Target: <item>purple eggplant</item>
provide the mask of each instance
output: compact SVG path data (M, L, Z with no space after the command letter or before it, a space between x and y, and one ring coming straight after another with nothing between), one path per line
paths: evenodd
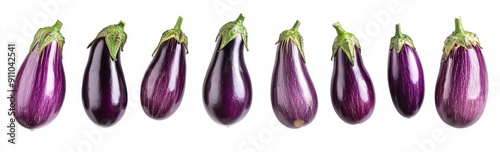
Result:
M274 112L280 122L287 127L292 128L300 128L312 122L316 115L318 105L316 91L305 64L305 58L303 50L303 39L298 30L300 23L298 19L292 29L283 31L280 35L278 42L276 44L278 45L271 83L271 101Z
M252 95L252 90L250 77L247 70L244 58L244 48L248 51L247 40L247 32L245 27L243 25L244 17L241 13L237 19L237 20L226 23L220 30L216 39L217 42L216 47L206 74L203 86L203 95L204 105L207 112L212 119L219 124L228 126L239 122L248 112L251 105Z
M186 72L186 67L185 54L187 54L187 36L181 31L182 17L179 17L175 26L175 27L164 32L158 45L153 54L153 58L144 76L141 87L141 104L143 109L147 116L153 119L160 120L170 117L178 108L181 102L184 92Z
M93 123L99 126L106 127L111 126L120 120L124 113L127 105L127 90L124 76L120 60L120 51L123 51L123 47L126 41L127 36L123 29L125 23L121 21L117 24L108 26L101 30L95 39L89 44L88 48L91 48L83 79L82 92L83 105L86 113Z
M64 100L66 87L65 76L62 60L62 52L65 39L60 32L60 30L63 24L58 20L54 25L49 27L45 27L38 30L30 47L30 51L20 67L15 81L14 90L18 90L14 94L16 99L15 102L16 107L14 110L14 115L18 123L25 128L33 130L44 126L50 123L58 114L62 106Z
M388 71L388 80L390 92L393 103L399 114L406 118L410 118L417 114L422 104L424 96L424 76L422 66L412 40L408 35L404 34L400 31L400 25L396 24L396 34L391 39L389 52Z
M353 34L345 31L337 21L333 26L336 30L338 35L335 39L333 46L333 50L332 59L334 62L331 84L331 97L334 109L339 117L345 122L349 124L359 124L364 122L372 115L375 104L375 94L372 82L367 70L365 69L362 58L359 42Z
M486 65L481 50L479 39L476 34L463 29L460 18L455 18L455 31L446 39L445 43L439 72L436 85L435 96L435 102L437 111L441 119L447 124L456 128L465 128L471 126L479 120L485 108L488 92L488 77Z

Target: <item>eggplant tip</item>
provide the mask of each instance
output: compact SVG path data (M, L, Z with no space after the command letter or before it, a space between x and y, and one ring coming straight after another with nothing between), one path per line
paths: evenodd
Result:
M303 120L299 119L298 119L294 121L293 125L298 128L304 126L305 122Z
M413 118L414 114L410 115L403 115L405 114L401 115L406 119L408 120L412 118Z

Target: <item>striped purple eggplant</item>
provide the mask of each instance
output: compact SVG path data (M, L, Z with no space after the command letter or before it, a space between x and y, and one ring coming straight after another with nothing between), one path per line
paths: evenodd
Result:
M476 34L463 29L460 18L455 18L455 31L446 39L439 72L436 85L435 96L435 102L437 111L441 119L447 124L456 128L465 128L471 126L479 120L485 108L488 92L488 77L486 65L481 50L479 39Z
M332 60L334 60L333 72L331 82L331 97L334 109L339 117L345 122L349 124L359 124L364 122L372 115L375 104L375 94L372 82L367 70L365 69L362 58L359 42L353 34L345 31L338 22L333 25L336 30L338 35L335 39L333 46Z
M394 105L399 114L406 118L410 118L417 114L422 104L424 96L424 75L421 63L412 40L408 35L404 34L400 31L400 25L396 23L396 34L391 39L388 61L388 80L391 97Z
M280 35L278 42L276 44L278 45L271 83L271 101L274 112L279 121L285 126L291 128L300 128L312 122L316 115L318 105L316 91L305 64L305 58L303 50L303 39L298 30L300 23L298 19L292 29L283 31Z
M124 76L120 60L120 51L123 51L123 47L126 41L127 36L123 29L125 24L125 23L121 21L117 24L108 26L101 30L95 39L89 44L88 48L91 48L83 79L82 92L83 105L86 113L93 123L99 126L106 127L112 126L120 120L124 113L127 105L127 90Z
M241 13L237 19L237 20L226 23L220 30L216 38L217 42L216 47L206 74L203 86L203 98L205 108L210 117L216 122L220 124L229 126L238 122L247 114L251 105L252 95L252 89L250 77L247 70L244 58L244 48L248 51L247 40L247 34L246 29L243 25L244 17Z
M18 90L14 94L16 99L15 104L14 115L18 123L25 128L33 130L44 126L53 121L58 114L62 106L64 100L66 87L65 76L62 60L62 52L65 39L60 32L60 30L63 24L58 20L54 25L49 27L45 27L38 30L30 47L30 51L20 67L15 81L14 90Z
M164 32L158 45L153 54L153 58L143 78L141 89L141 104L146 115L153 119L160 120L170 117L178 108L181 102L183 96L185 84L186 70L185 54L187 54L187 36L181 31L182 17L179 16L175 27Z

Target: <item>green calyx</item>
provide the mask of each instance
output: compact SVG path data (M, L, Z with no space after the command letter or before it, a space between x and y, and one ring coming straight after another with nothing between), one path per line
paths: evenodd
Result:
M216 42L220 36L222 40L220 47L219 46L218 51L222 50L231 40L235 39L238 35L238 34L241 35L242 38L246 49L248 52L247 37L247 33L246 29L243 25L243 22L245 18L241 13L238 18L234 21L229 22L222 26L217 36L216 37Z
M358 39L351 33L345 31L341 26L339 22L337 22L333 24L334 29L335 28L338 35L335 39L334 41L333 48L333 53L331 58L333 61L333 58L337 52L339 48L343 48L342 49L348 57L349 60L352 66L354 65L355 49L356 47L360 49L360 45Z
M410 46L410 47L415 48L412 39L407 35L402 33L400 29L400 24L396 24L396 30L395 34L391 39L390 48L396 48L398 54L401 50L405 43L406 44Z
M34 39L30 47L30 53L33 51L37 44L39 45L38 49L37 51L40 56L43 50L43 49L53 41L56 41L61 49L61 51L62 51L64 43L65 43L65 39L61 33L60 32L61 26L62 28L63 23L58 20L57 20L55 24L52 26L45 27L38 30L34 37Z
M181 27L181 26L183 19L180 15L173 29L166 30L162 35L161 39L154 51L152 55L154 56L155 54L158 50L162 43L163 43L168 40L173 38L174 39L180 44L183 45L186 49L186 55L188 52L187 48L188 44L188 37L182 32Z
M118 24L110 25L106 27L101 30L93 41L89 44L87 48L91 47L94 42L98 39L104 37L111 56L115 62L117 59L117 55L119 50L123 51L124 44L126 43L127 37L126 33L124 31L125 22L121 21Z
M460 18L455 18L455 30L451 35L447 37L443 50L445 54L445 60L448 59L448 56L452 50L456 50L460 47L469 48L474 46L478 46L481 47L480 45L479 38L475 35L477 34L464 30Z
M288 30L283 31L280 35L278 40L276 43L276 44L282 42L291 40L298 48L301 55L304 61L305 61L305 57L303 47L303 39L301 35L298 31L298 29L300 25L300 21L298 20L297 20L292 28Z

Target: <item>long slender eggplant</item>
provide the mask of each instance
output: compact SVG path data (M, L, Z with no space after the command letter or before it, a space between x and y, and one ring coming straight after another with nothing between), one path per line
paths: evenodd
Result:
M23 62L19 70L15 80L14 89L15 103L14 115L18 123L25 128L33 130L44 126L53 121L58 114L62 106L64 100L66 87L65 76L62 60L62 52L65 39L60 32L60 30L63 24L58 20L54 25L49 27L45 27L38 30L30 47L30 51Z
M182 17L179 16L175 27L164 32L158 45L153 54L153 58L144 76L141 87L141 104L144 111L149 117L158 120L166 119L172 115L178 108L182 100L185 85L186 67L185 54L188 54L187 49L188 37L181 31Z
M117 24L108 26L101 30L95 39L89 44L88 48L91 48L83 79L82 92L83 103L85 111L92 122L99 126L108 127L113 125L120 120L124 113L127 105L127 90L124 76L120 60L120 51L122 51L128 35L123 30L125 23L121 21Z
M388 71L388 80L390 92L393 103L399 114L407 118L410 118L417 114L422 104L424 96L424 76L422 66L412 40L408 35L404 34L400 31L400 25L396 24L396 34L391 39L389 52Z
M484 58L482 54L481 47L479 40L475 33L470 32L463 29L460 18L455 18L455 31L446 39L444 47L439 73L437 80L435 94L435 102L437 111L441 119L447 124L456 128L465 128L471 126L479 120L485 108L488 94L488 78L487 69Z
M251 105L252 95L252 89L250 77L247 70L244 58L244 48L248 51L247 38L247 32L245 27L243 25L244 17L241 13L237 19L237 20L229 22L222 26L216 38L217 44L205 77L203 88L203 95L204 105L207 112L212 119L219 124L228 126L239 122L248 112Z
M298 19L292 29L283 31L280 35L279 39L277 43L278 44L275 62L271 84L271 101L274 112L279 121L284 125L290 128L300 128L312 122L316 115L318 105L316 91L305 64L305 59L303 47L303 39L298 30L300 23Z
M361 54L361 50L358 39L351 33L345 31L337 21L333 26L336 30L338 35L335 39L333 47L332 61L334 58L334 63L331 84L331 97L334 109L339 117L345 122L349 124L360 124L367 120L373 114L375 103L375 94L370 76L364 66Z

